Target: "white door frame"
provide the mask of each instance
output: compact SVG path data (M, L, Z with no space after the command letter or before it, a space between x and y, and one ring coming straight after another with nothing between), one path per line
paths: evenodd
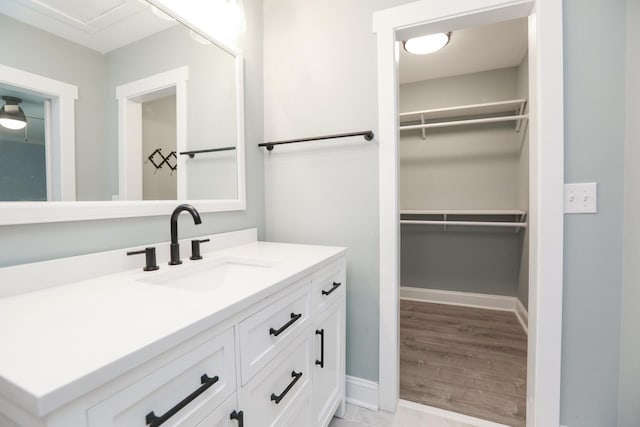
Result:
M142 146L142 103L162 96L175 93L176 99L176 154L187 149L187 83L189 76L188 66L183 66L178 68L144 78L116 87L116 97L118 104L119 200L143 200L142 169L143 165ZM184 159L177 155L177 200L186 200L186 171L184 165Z
M47 196L48 200L61 201L74 201L76 197L75 164L75 102L78 98L78 90L77 86L12 67L0 64L0 83L9 85L44 97L49 104L45 108L47 132L45 143L46 156Z
M562 301L563 248L563 182L564 178L563 119L563 93L562 2L555 0L460 0L444 2L439 0L422 0L373 13L373 28L377 36L379 177L380 286L379 291L380 316L379 323L379 408L395 412L399 396L399 233L398 184L398 42L417 30L434 32L488 24L494 22L529 16L529 30L530 174L529 226L530 242L528 366L527 389L527 426L550 427L559 425L560 398Z

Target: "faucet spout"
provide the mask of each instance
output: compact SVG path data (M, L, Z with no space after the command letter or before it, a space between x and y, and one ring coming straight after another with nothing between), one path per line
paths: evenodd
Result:
M181 204L175 208L171 216L170 223L171 240L170 251L171 258L168 265L177 265L182 263L180 256L178 237L178 218L180 214L185 211L191 214L195 224L201 224L201 217L197 210L191 204Z

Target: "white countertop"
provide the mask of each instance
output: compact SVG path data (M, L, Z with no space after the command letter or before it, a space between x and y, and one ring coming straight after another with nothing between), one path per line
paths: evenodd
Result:
M199 261L184 260L184 265L170 267L159 261L160 271L144 272L139 268L0 299L0 394L33 413L42 416L160 354L164 351L227 318L306 275L318 264L328 264L344 254L345 248L258 242L254 242L203 254L206 259ZM237 257L267 260L272 265L260 273L259 280L225 284L211 291L199 292L145 283L135 280L177 269L199 268L205 263L224 257Z

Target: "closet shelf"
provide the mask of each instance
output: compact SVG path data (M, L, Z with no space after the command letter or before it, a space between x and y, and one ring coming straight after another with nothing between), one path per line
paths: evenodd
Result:
M463 125L509 121L516 121L515 129L517 132L521 131L523 120L527 119L528 115L524 113L527 101L526 99L516 99L503 101L424 110L410 112L400 113L400 130L424 129L440 127L447 127ZM442 121L433 121L439 119L450 119ZM466 119L463 117L476 117ZM415 122L421 122L416 125Z
M516 231L527 228L526 215L526 211L520 210L400 210L401 219L400 224L427 225L443 225L445 232L447 226L499 227L508 227L516 229Z

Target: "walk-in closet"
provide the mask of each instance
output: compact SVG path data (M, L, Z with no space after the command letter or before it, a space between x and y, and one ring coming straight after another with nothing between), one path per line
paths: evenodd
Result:
M447 39L444 48L427 55L414 55L401 48L399 105L400 141L399 211L401 233L400 398L510 426L524 426L526 414L526 382L528 279L529 152L527 19L521 19L474 28L455 30L444 34Z

